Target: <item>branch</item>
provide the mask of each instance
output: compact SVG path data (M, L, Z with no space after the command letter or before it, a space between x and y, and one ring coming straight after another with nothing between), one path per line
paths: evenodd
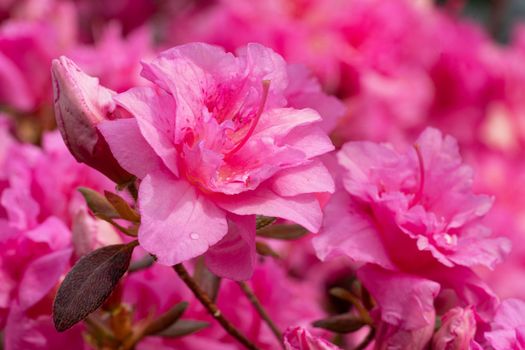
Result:
M270 317L268 313L250 287L249 287L246 282L238 282L239 286L257 311L261 317L267 324L281 345L283 347L282 341L283 337L281 332L277 326L274 322Z
M226 331L229 334L236 339L248 349L253 350L260 350L247 338L228 320L224 317L216 305L212 302L210 298L189 274L183 265L180 263L173 266L173 268L182 280L206 309L219 323Z

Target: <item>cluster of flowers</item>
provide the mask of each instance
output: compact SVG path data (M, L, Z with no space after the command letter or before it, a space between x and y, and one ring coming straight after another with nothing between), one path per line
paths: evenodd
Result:
M266 349L307 350L365 349L508 350L525 348L525 267L525 189L525 94L525 29L518 28L509 46L496 45L479 27L421 0L217 0L208 2L131 0L112 1L24 0L0 3L0 349L15 350L88 349ZM131 247L131 263L122 263L119 254Z

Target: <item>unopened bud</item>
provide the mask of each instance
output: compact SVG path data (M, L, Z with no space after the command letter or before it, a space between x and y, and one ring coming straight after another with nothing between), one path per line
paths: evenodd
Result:
M313 335L306 329L302 327L296 327L287 329L284 335L284 346L285 350L341 350L340 348L331 343L326 340L319 337Z
M458 307L451 309L443 316L440 329L434 334L432 344L433 345L432 349L439 350L454 350L471 349L471 342L473 341L476 331L476 322L474 312L471 308L465 308Z
M52 61L52 75L53 81L55 114L58 127L65 142L70 151L77 161L84 163L96 169L117 183L122 184L130 181L133 177L121 167L113 156L107 143L102 135L97 129L97 125L104 120L117 118L116 106L112 98L115 93L99 84L99 80L86 74L73 62L63 56Z
M76 256L81 257L99 248L109 245L118 244L122 244L122 239L109 223L95 218L91 217L86 210L80 209L74 217L72 228L72 238Z

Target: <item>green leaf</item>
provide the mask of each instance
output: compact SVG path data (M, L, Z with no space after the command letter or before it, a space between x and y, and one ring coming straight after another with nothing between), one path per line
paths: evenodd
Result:
M293 224L277 224L275 225L267 226L257 231L257 235L261 237L276 239L285 240L291 240L299 238L307 234L308 232L307 230L299 225Z
M120 215L110 202L103 196L97 192L91 189L85 187L81 187L77 189L83 196L89 208L95 216L105 220L116 218L120 218Z
M276 252L267 244L265 242L257 241L256 244L256 250L259 255L265 256L269 256L275 258L280 258L279 254Z
M366 323L357 316L352 314L341 314L316 321L312 324L315 327L326 329L333 332L340 333L349 333L354 332L362 328Z
M205 264L203 257L197 259L193 276L195 280L208 295L211 299L211 300L215 302L217 297L220 286L221 279L207 268Z
M143 270L148 268L152 266L155 262L155 257L149 254L140 259L135 261L130 264L129 268L129 272L131 273Z
M132 222L136 222L136 223L140 222L140 216L123 198L118 195L108 191L104 191L105 197L118 213L121 218Z
M122 244L107 246L96 250L81 258L74 266L71 271L67 274L56 295L53 307L53 318L56 330L60 332L67 330L101 306L111 293L129 267L132 252L139 242L135 241L128 244Z
M259 215L257 215L256 218L256 229L258 230L270 225L276 221L276 218L274 217L270 217Z
M177 323L181 316L182 316L189 305L187 302L184 301L177 304L170 309L153 322L145 329L144 334L147 335L155 335L161 333L165 331Z
M175 338L181 337L192 334L201 330L209 326L209 323L201 321L184 319L180 319L172 325L172 326L161 332L155 335L166 337Z

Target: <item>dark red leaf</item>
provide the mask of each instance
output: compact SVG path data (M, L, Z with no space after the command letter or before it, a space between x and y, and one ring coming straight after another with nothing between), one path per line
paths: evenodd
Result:
M56 295L53 307L53 318L56 329L61 332L66 330L85 318L91 313L101 306L110 295L122 276L127 271L134 247L139 243L135 241L128 244L123 244L107 246L96 250L90 253L79 260L65 278Z

